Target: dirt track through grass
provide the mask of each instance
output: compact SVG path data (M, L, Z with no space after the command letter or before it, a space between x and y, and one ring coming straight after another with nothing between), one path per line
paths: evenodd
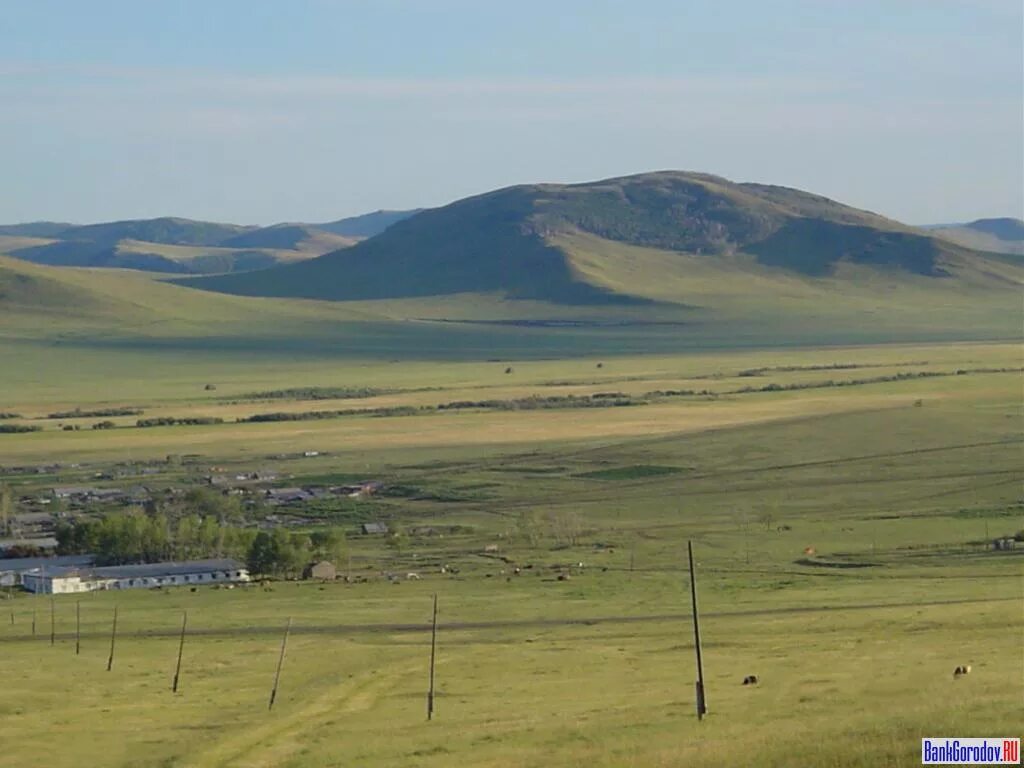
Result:
M518 619L482 621L438 622L438 631L485 630L587 626L603 624L637 624L691 620L691 613L673 613L642 616L599 616L585 617ZM707 618L728 618L821 613L915 607L919 608L949 605L967 605L1011 601L1019 601L1014 597L992 597L943 600L784 607L764 609L701 612L701 616ZM419 623L320 624L296 624L292 625L291 633L297 635L351 635L367 633L422 633L431 631L431 624ZM197 628L188 630L188 636L217 637L235 637L259 635L281 635L280 624L229 628ZM120 638L149 638L178 637L179 629L151 629L118 633ZM41 636L21 635L0 638L0 643L39 641ZM99 639L110 637L106 632L81 633L83 639ZM56 633L54 638L65 641L75 639L73 633Z

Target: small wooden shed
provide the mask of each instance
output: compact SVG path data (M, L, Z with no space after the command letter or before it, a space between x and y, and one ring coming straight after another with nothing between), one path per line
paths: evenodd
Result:
M305 579L328 580L332 580L336 579L337 573L336 566L330 562L325 560L308 565L304 571L303 576Z

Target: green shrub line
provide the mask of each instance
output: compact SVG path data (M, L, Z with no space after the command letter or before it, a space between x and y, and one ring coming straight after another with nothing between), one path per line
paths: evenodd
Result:
M152 417L154 418L141 419L136 422L136 427L174 426L179 425L205 425L220 424L224 423L224 419L220 417Z
M918 379L956 376L974 373L998 373L1021 372L1024 368L979 368L977 369L959 369L955 371L931 371L911 372L861 379L783 384L773 383L758 387L749 386L721 393L727 395L760 392L767 392L788 391L835 387L843 387Z
M387 388L357 387L298 387L252 393L235 396L240 400L276 400L281 399L304 400L355 399L396 393L402 390Z
M890 363L838 363L811 365L800 365L766 366L742 370L735 375L739 377L751 377L773 372L791 372L837 370L848 370L868 368L891 367L908 367L912 365L927 365L930 361L920 361L899 363L898 366Z
M426 410L431 410L431 406L396 406L387 408L353 409L296 412L279 412L263 413L237 419L237 423L251 423L293 421L320 420L362 415L375 416L397 416L414 415Z
M861 379L817 381L786 384L772 383L757 387L752 386L716 393L709 390L654 390L635 397L622 392L599 392L588 395L538 395L509 399L461 400L435 405L378 407L313 411L260 413L236 419L234 423L257 423L322 420L355 416L384 417L408 416L450 411L471 410L512 411L643 406L660 399L681 397L730 395L856 386L870 384L964 375L975 373L1018 373L1024 371L1022 367L958 369L954 371L929 371L907 372ZM220 417L153 417L137 420L135 426L140 428L166 426L223 424L226 420ZM334 393L330 397L345 397L336 392L362 393L348 396L363 397L397 390L370 390L305 388L293 390L279 390L272 393L326 391ZM143 413L139 409L116 408L93 411L65 411L63 416L120 415ZM41 427L15 424L0 425L0 433L22 433L40 431ZM93 425L92 429L110 429L117 426L111 421L102 421ZM845 369L853 366L836 364L816 369ZM16 414L0 414L0 418L13 418ZM54 413L46 418L57 418ZM768 369L749 369L755 371Z
M619 393L598 393L590 396L534 396L523 398L503 400L498 399L475 401L465 400L433 405L411 406L295 412L277 412L257 414L237 419L238 423L317 420L357 416L387 417L416 415L436 412L464 410L503 410L507 411L570 408L614 407L642 405L647 403Z
M78 408L68 411L61 411L48 414L45 418L50 419L83 418L83 417L98 418L116 416L125 416L140 415L144 413L143 409L131 407L113 407L111 408L84 410Z

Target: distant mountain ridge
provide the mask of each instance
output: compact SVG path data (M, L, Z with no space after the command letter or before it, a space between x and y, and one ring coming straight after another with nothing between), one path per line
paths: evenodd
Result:
M8 225L0 225L0 236L10 236L44 238L56 237L60 233L75 226L69 223L45 221L39 221Z
M381 233L393 225L426 209L419 208L408 210L380 210L370 213L321 224L312 225L319 229L347 237L360 238L369 238Z
M56 266L125 268L174 274L204 274L246 271L309 258L350 245L385 229L411 212L380 212L337 221L323 227L298 223L287 223L261 227L219 223L171 217L77 225L54 222L38 222L0 226L0 252L35 263Z
M1012 241L1024 241L1024 220L1014 218L1004 217L1002 218L979 219L964 225L966 227L990 234L1003 240Z
M929 225L923 228L936 236L967 247L995 252L1024 255L1024 220L1008 217L979 219L971 222L954 224Z
M129 239L163 244L180 245L214 246L227 239L255 228L231 224L224 224L171 217L163 217L154 219L118 221L79 226L75 226L50 236L60 239L104 243L114 243L123 239Z
M408 216L374 238L310 261L243 274L188 280L188 286L246 295L352 300L438 296L470 292L497 292L509 297L573 304L642 302L650 292L645 286L609 285L594 271L584 273L577 258L563 248L563 239L579 233L612 243L750 264L750 268L777 268L808 277L828 277L844 263L932 278L947 276L946 263L969 258L971 251L893 220L796 189L759 184L736 183L710 174L666 171L571 185L541 184L509 187Z

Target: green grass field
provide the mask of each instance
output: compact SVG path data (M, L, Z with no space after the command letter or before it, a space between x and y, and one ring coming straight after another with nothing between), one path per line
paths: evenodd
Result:
M74 655L75 597L54 599L56 643L50 646L50 599L20 595L0 603L0 654L5 672L0 708L0 766L512 766L910 766L919 764L921 736L1020 736L1024 679L1024 543L1013 552L993 552L989 540L1024 530L1019 346L1012 344L928 344L562 357L460 362L235 352L65 349L12 341L21 364L2 380L3 406L43 432L0 436L0 465L70 462L54 476L10 475L7 481L27 490L83 480L114 462L196 453L196 464L170 468L154 482L189 483L210 467L271 467L305 482L376 476L409 491L340 508L341 520L384 518L402 533L392 541L353 536L343 568L366 583L275 583L270 592L258 588L84 595L82 655ZM121 429L65 432L40 416L60 408L134 404L150 415L218 415L230 419L263 411L371 407L612 391L638 395L658 390L707 390L632 407L527 411L468 410L393 417L355 416L319 421L139 429L120 416ZM710 716L698 723L693 702L695 670L685 554L688 539L696 550ZM342 386L387 389L387 393L345 400L256 399L251 395L275 389ZM436 718L425 721L431 597L440 602ZM277 703L266 710L286 618L294 620ZM179 694L170 693L182 610L190 626ZM114 670L106 672L111 614L116 603L120 619ZM913 372L945 375L855 384L859 380ZM316 458L271 458L310 449L324 453ZM770 384L802 390L736 392ZM954 681L952 670L971 663L972 675ZM739 684L748 673L760 676L756 688Z

